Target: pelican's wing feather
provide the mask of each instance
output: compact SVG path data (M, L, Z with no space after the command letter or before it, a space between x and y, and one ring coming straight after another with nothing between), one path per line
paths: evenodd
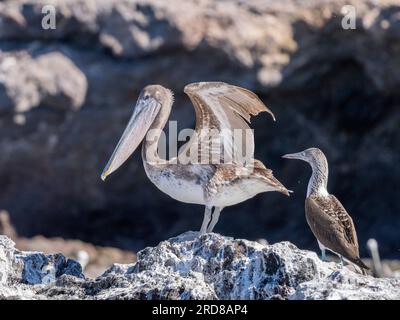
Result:
M233 162L245 162L252 158L254 153L254 136L252 131L249 126L250 117L256 115L261 112L269 112L275 121L275 118L273 114L254 93L246 89L221 82L202 82L189 84L185 87L184 91L190 98L194 106L196 114L196 136L199 156L206 154L211 157L216 156L230 156ZM241 133L243 139L236 139ZM246 159L242 158L245 152ZM237 131L235 133L234 129L242 129ZM214 132L218 132L217 136Z

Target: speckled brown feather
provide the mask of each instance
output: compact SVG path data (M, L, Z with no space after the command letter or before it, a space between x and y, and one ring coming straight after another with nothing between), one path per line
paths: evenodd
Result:
M275 188L277 191L289 196L289 192L273 175L272 170L266 168L260 160L254 160L254 167L239 167L233 164L232 165L226 164L220 165L216 165L214 173L212 177L207 184L206 189L206 197L211 197L211 195L220 192L223 187L230 185L236 185L234 184L239 183L245 179L258 179L265 183L269 186Z
M260 161L256 159L254 161L254 168L252 173L251 176L252 177L260 179L264 181L275 188L276 188L276 190L288 196L289 196L289 190L285 189L287 188L275 178L273 174L273 171L265 167L265 165Z
M356 231L352 219L345 209L336 197L332 195L326 196L319 196L314 194L305 199L305 207L306 219L313 233L320 243L334 252L341 255L352 262L363 268L368 269L359 257L359 249Z

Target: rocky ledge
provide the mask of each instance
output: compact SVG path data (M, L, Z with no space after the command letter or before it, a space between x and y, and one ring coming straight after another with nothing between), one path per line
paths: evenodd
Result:
M95 279L85 278L80 264L59 254L46 255L36 252L25 252L17 250L13 242L5 236L0 236L0 299L6 299L400 299L400 279L379 279L358 274L333 262L322 262L314 252L301 250L289 242L282 242L271 245L266 245L246 240L229 238L216 234L209 234L199 237L193 232L188 232L162 242L158 246L146 248L138 253L138 261L134 264L114 264L102 275Z
M310 172L299 164L280 160L281 155L315 145L326 152L333 173L329 188L338 196L352 216L357 227L362 254L366 256L365 241L372 235L380 241L382 258L399 259L400 204L397 191L400 178L400 129L400 0L219 0L0 0L0 209L7 209L20 236L27 238L40 234L49 237L78 238L84 241L136 251L147 243L155 244L185 230L191 230L201 224L203 207L181 204L157 191L144 172L139 152L107 183L103 183L99 176L130 116L138 94L145 85L152 83L162 84L176 92L171 120L177 120L179 130L196 126L194 110L183 89L186 84L197 81L225 81L255 91L277 116L277 124L263 115L251 122L256 134L257 157L276 173L279 180L294 191L291 201L271 193L229 209L230 224L218 224L218 232L245 237L263 237L266 226L277 226L268 231L268 239L275 242L290 235L290 241L309 247L315 240L299 213L304 211L304 196ZM43 6L50 4L56 8L56 29L42 30ZM356 29L342 29L345 4L356 8ZM243 211L252 212L253 223ZM186 214L196 210L192 220ZM275 214L264 214L273 208Z

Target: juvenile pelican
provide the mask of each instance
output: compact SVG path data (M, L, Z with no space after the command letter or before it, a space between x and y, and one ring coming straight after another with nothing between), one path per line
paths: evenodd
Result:
M274 117L272 113L255 94L248 90L221 82L203 82L187 85L183 91L189 96L195 108L196 118L195 130L189 142L184 145L177 156L169 160L161 159L158 153L158 144L162 130L168 120L173 102L173 96L171 91L159 85L147 85L141 92L130 120L119 142L101 176L103 180L122 165L135 150L147 134L142 146L142 155L144 167L148 178L162 191L178 201L204 205L205 212L200 234L212 231L219 218L222 208L242 202L262 192L277 191L289 195L288 191L259 160L253 159L254 151L254 135L246 121L250 122L250 116L266 111ZM223 152L231 156L232 161L221 161L206 163L197 160L206 158L221 160ZM246 139L231 139L231 132L238 129L246 132ZM248 151L246 157L240 157L243 147ZM221 138L216 148L214 143L217 138ZM193 157L193 150L197 151ZM214 130L214 134L208 134Z
M364 269L369 269L362 261L359 256L359 248L356 231L351 217L336 197L328 193L327 189L328 175L328 162L323 152L317 148L310 148L299 153L287 154L283 156L283 158L304 160L309 163L312 169L312 175L308 183L307 196L305 203L305 213L307 222L318 241L319 246L321 250L322 260L325 260L325 248L339 256L343 262L343 257L355 264Z

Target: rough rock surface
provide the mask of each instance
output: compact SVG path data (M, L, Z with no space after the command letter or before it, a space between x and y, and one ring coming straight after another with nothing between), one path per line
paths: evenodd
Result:
M9 103L2 104L0 108L14 108L16 112L25 112L40 105L62 110L76 109L82 106L85 99L87 87L86 79L82 72L67 58L62 54L55 52L43 54L35 58L24 52L20 52L20 54L0 54L0 94L7 95L7 100Z
M337 263L321 262L315 253L301 250L288 242L282 242L271 245L263 245L256 242L229 238L216 234L209 234L199 237L193 232L188 232L181 235L162 242L156 247L149 247L139 252L137 263L129 265L114 265L101 276L94 280L85 279L78 263L59 254L45 255L40 253L22 252L15 249L13 242L4 236L0 236L0 298L32 299L400 299L400 279L378 279L354 273L345 267L341 269Z
M364 243L371 236L379 240L382 257L398 258L400 219L400 204L398 200L400 123L400 8L398 0L287 0L281 1L135 0L10 0L0 2L0 209L8 210L19 234L30 237L39 234L49 237L60 236L136 250L171 236L200 226L203 208L181 204L157 191L144 174L138 154L103 184L99 176L126 123L140 89L150 83L160 83L174 90L176 101L171 119L178 120L179 128L194 127L194 110L182 92L184 85L193 81L220 80L243 86L255 91L277 115L276 124L262 115L253 121L256 137L256 156L272 169L279 180L295 192L290 200L275 193L261 195L242 204L225 210L216 231L247 238L266 238L273 242L286 239L310 248L317 245L302 216L304 196L310 172L302 164L281 160L280 155L313 146L321 147L328 156L331 175L328 187L342 202L354 219L358 231L362 255L366 255ZM56 30L41 29L43 4L53 4L57 10ZM356 30L344 30L341 26L343 5L354 5L357 13Z
M113 263L131 263L136 261L136 255L131 251L110 247L98 246L76 239L48 238L39 235L31 238L20 237L10 222L8 213L4 211L0 211L0 235L4 235L8 237L15 243L15 247L23 251L39 251L45 253L52 253L56 252L78 261L81 265L83 272L86 277L94 278L100 275Z

